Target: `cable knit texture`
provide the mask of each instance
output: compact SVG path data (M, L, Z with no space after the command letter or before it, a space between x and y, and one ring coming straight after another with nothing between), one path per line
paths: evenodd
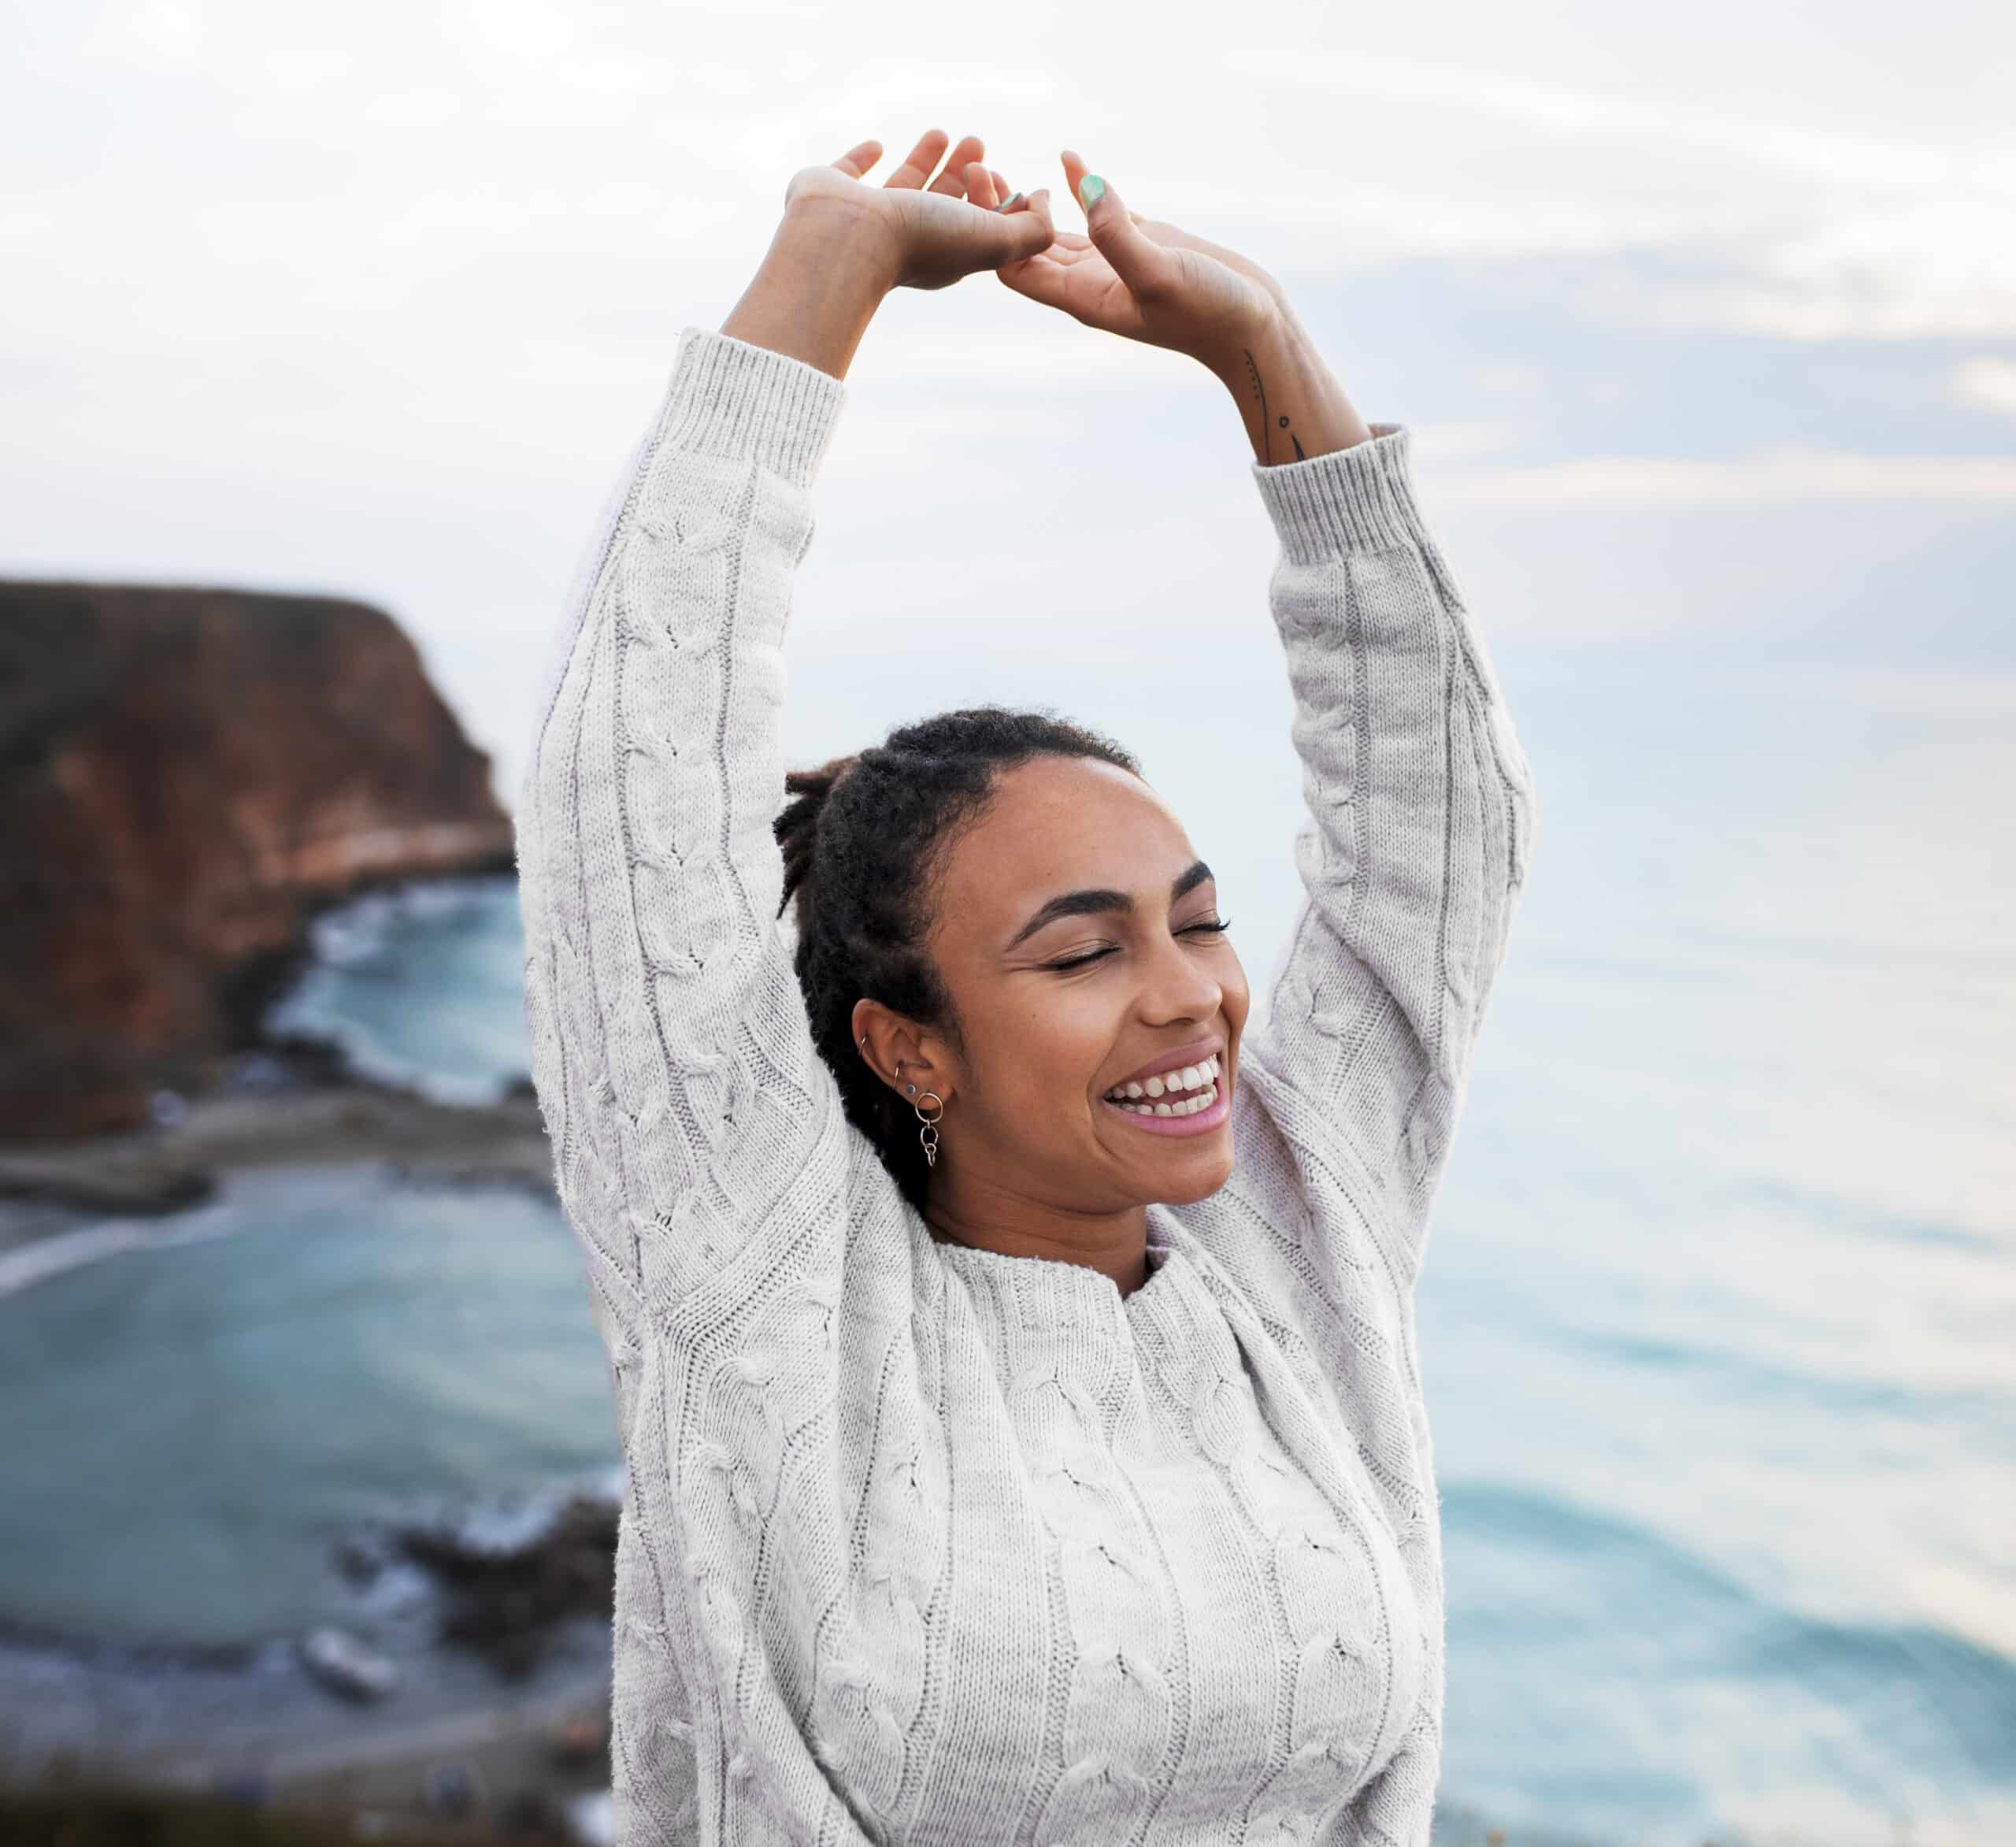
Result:
M1532 834L1531 784L1477 632L1416 505L1406 431L1253 475L1280 543L1269 594L1293 688L1309 820L1295 847L1307 899L1264 1025L1246 1036L1234 1089L1234 1174L1196 1206L1150 1208L1151 1274L1129 1297L1089 1268L937 1243L850 1125L812 1044L779 909L781 649L794 575L813 532L810 490L846 392L825 373L725 335L687 328L664 406L612 506L565 623L517 824L535 1080L611 1368L628 1482L617 1554L612 1717L621 1842L1026 1844L1428 1842L1439 1768L1444 1670L1440 1531L1413 1306L1429 1212Z

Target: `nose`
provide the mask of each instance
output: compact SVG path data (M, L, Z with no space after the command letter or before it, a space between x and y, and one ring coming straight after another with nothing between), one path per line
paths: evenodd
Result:
M1224 988L1194 949L1166 932L1147 957L1138 1006L1144 1022L1156 1025L1188 1021L1207 1022L1217 1017L1222 1006Z

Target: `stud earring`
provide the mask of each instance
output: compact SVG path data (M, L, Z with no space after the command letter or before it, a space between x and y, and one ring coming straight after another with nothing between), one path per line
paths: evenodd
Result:
M928 1167L935 1167L939 1139L936 1126L943 1116L945 1104L935 1092L927 1091L923 1095L936 1106L935 1113L927 1115L925 1111L923 1099L920 1098L913 1107L921 1124L919 1139L925 1153Z

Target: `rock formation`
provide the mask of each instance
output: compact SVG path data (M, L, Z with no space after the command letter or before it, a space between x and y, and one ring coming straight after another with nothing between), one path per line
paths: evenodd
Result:
M488 764L427 679L414 646L386 614L347 600L228 591L0 580L0 1140L81 1134L138 1123L157 1089L201 1089L220 1055L250 1043L275 981L300 953L313 911L366 885L407 876L509 868L511 827L491 792Z

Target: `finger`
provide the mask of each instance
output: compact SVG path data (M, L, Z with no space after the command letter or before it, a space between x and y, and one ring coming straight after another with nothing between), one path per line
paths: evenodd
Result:
M1011 190L1003 175L997 169L988 169L998 202L996 209L1003 212L1026 209L1026 195L1019 189Z
M999 251L990 266L998 269L1005 265L1018 264L1039 256L1049 248L1054 235L1047 189L1040 189L1012 210L997 215Z
M934 128L925 132L904 161L884 183L885 188L921 189L935 168L950 139L944 131Z
M981 159L984 152L984 143L977 135L964 136L953 150L943 172L926 189L955 198L965 195L968 165Z
M836 169L855 179L861 179L880 157L883 145L878 141L872 139L858 144L832 163Z
M1083 161L1067 150L1063 158L1073 191L1086 214L1087 228L1091 239L1137 302L1153 298L1172 284L1177 271L1174 259L1135 223L1124 202L1102 176L1089 172Z
M997 190L995 176L980 162L969 163L965 171L965 196L969 203L992 211L1008 196L1004 190Z

